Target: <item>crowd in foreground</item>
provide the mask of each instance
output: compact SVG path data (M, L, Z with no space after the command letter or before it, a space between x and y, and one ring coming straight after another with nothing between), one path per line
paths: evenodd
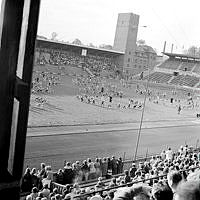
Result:
M104 181L103 174L101 171L95 172L98 173L96 185L89 187L83 188L75 178L71 183L65 183L61 192L56 188L51 188L51 168L43 165L42 169L37 172L32 168L32 173L28 167L22 180L22 191L27 185L27 170L30 175L34 173L36 177L31 179L32 181L29 186L32 191L31 194L26 197L26 199L48 200L61 199L96 200L116 200L125 199L123 200L136 199L144 200L151 199L166 199L173 200L171 199L195 200L200 198L200 190L199 186L200 182L200 173L199 166L200 154L199 152L195 152L186 145L185 147L180 147L179 151L175 154L169 147L166 151L162 151L160 155L154 156L148 161L141 162L138 164L132 162L132 167L128 170L124 170L124 173L117 176L112 176L113 177L108 183ZM119 173L119 172L112 169L107 169L107 173L111 172L112 175ZM64 169L71 169L70 163L66 162ZM139 184L132 184L137 182L142 182ZM88 165L92 162L88 160ZM37 176L41 181L36 178ZM123 171L123 168L119 169Z

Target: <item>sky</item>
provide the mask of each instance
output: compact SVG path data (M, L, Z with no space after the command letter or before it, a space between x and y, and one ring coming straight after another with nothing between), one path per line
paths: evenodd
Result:
M200 47L200 14L199 10L200 4L200 0L169 0L165 1L161 0L41 0L40 15L38 29L38 35L42 35L50 39L52 32L56 32L58 34L57 39L60 40L72 42L76 38L80 39L83 44L87 44L92 43L97 46L101 44L108 44L113 45L118 14L119 13L131 12L140 15L139 29L138 34L138 40L141 39L145 40L147 45L149 45L156 49L158 54L163 50L164 41L167 41L166 51L171 51L171 45L174 44L174 53L179 53L193 45ZM148 26L145 28L142 26Z

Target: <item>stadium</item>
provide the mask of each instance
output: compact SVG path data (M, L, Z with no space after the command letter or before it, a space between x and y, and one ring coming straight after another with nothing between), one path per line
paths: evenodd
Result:
M26 144L22 165L23 174L20 178L20 199L92 199L107 200L123 198L118 193L118 188L130 188L132 196L127 199L139 198L144 199L150 199L152 190L154 199L160 199L152 188L168 187L170 194L168 199L173 199L173 194L176 190L175 183L171 185L169 180L174 176L189 184L189 180L198 179L200 155L199 150L200 102L200 57L184 54L163 51L161 60L153 48L145 44L137 44L137 34L139 26L139 15L131 13L119 13L117 23L113 47L96 47L75 43L63 42L35 35L34 58L29 55L33 62L32 79L29 75L31 94L24 92L25 85L17 82L20 88L14 89L18 100L24 100L23 95L30 99L24 108L27 112L28 120L21 118L22 123L28 123L21 129L17 129L17 133L24 130L25 135L15 134L10 137L25 141L21 144ZM14 161L18 158L14 153L13 169L17 166ZM14 149L20 146L18 142L14 142ZM137 186L141 191L137 193Z

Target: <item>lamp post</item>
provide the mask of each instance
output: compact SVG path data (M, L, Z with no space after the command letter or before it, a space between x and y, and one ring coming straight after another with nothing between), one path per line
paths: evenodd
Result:
M147 96L149 92L148 87L149 89L149 81L150 69L148 64L148 77L146 82L145 91L145 95L143 103L141 118L138 132L135 151L134 158L135 161L136 159L138 150L141 134L141 132L143 121L145 108Z
M145 94L143 104L141 116L139 128L137 138L135 152L134 156L134 160L136 160L137 156L138 149L141 135L141 132L143 121L145 108L147 96L149 92L149 79L150 71L149 60L148 62L148 77L146 81L145 92ZM142 26L140 27L147 28L147 26L146 26Z

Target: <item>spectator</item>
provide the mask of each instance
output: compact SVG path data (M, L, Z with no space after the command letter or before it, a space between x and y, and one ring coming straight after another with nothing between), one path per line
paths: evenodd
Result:
M33 187L31 193L32 194L29 194L26 198L26 200L32 200L36 199L37 196L38 198L38 189L35 187Z
M136 174L134 173L137 171L136 164L134 163L132 163L132 166L129 171L131 177L134 178Z
M170 147L169 147L167 151L166 152L166 159L169 161L173 160L173 152Z
M84 160L82 166L81 165L82 177L82 181L87 181L88 179L89 170L91 170L89 168L86 160Z
M153 187L152 191L152 195L155 200L173 200L173 193L172 191L167 184L159 183L157 185L156 183Z
M101 168L102 170L102 175L104 178L107 174L108 168L108 163L106 158L104 156L102 163L101 167L102 166Z
M31 174L32 183L32 187L37 187L38 189L39 183L39 179L37 175L36 168L34 168L32 169L30 174Z
M124 182L127 183L131 182L131 177L129 175L129 171L127 170L124 171L125 177L124 178Z
M47 177L45 167L45 163L41 163L41 168L39 172L39 177L42 178L46 178Z
M168 184L169 186L172 190L175 195L177 187L181 182L182 180L182 176L180 172L176 171L172 171L168 173L167 178Z
M183 182L177 187L177 191L176 195L175 200L199 200L200 198L200 182L198 181L186 181L188 182Z
M71 184L73 181L74 176L72 168L70 163L68 162L67 162L65 167L64 168L64 173L63 171L64 177L64 184Z
M108 188L109 187L113 187L117 186L116 178L112 178L110 183L109 184Z
M30 172L30 168L26 168L25 173L22 178L22 182L21 186L22 192L31 192L32 188L32 178Z
M102 176L102 174L100 162L98 158L96 158L95 161L94 165L96 173L96 176L97 178Z
M62 169L59 169L57 174L56 175L56 179L57 181L56 182L60 184L64 184L64 174Z
M65 196L70 193L72 192L72 188L71 188L70 184L66 184L65 187L64 187L62 192L63 196Z
M50 194L50 190L48 188L48 184L45 184L44 187L41 192L42 192L44 198L45 196L48 200L48 198Z
M119 174L123 173L123 162L121 157L119 157L119 159L117 161L117 174Z
M151 194L151 187L148 186L144 184L137 184L131 187L127 187L119 189L117 191L114 196L114 200L136 200L134 199L139 200L139 199L146 200L150 200Z
M117 159L116 161L115 156L112 156L111 162L112 174L112 175L116 175L117 173Z
M94 164L90 158L88 158L88 165L89 171L88 180L93 179L97 178L96 177L96 170Z

